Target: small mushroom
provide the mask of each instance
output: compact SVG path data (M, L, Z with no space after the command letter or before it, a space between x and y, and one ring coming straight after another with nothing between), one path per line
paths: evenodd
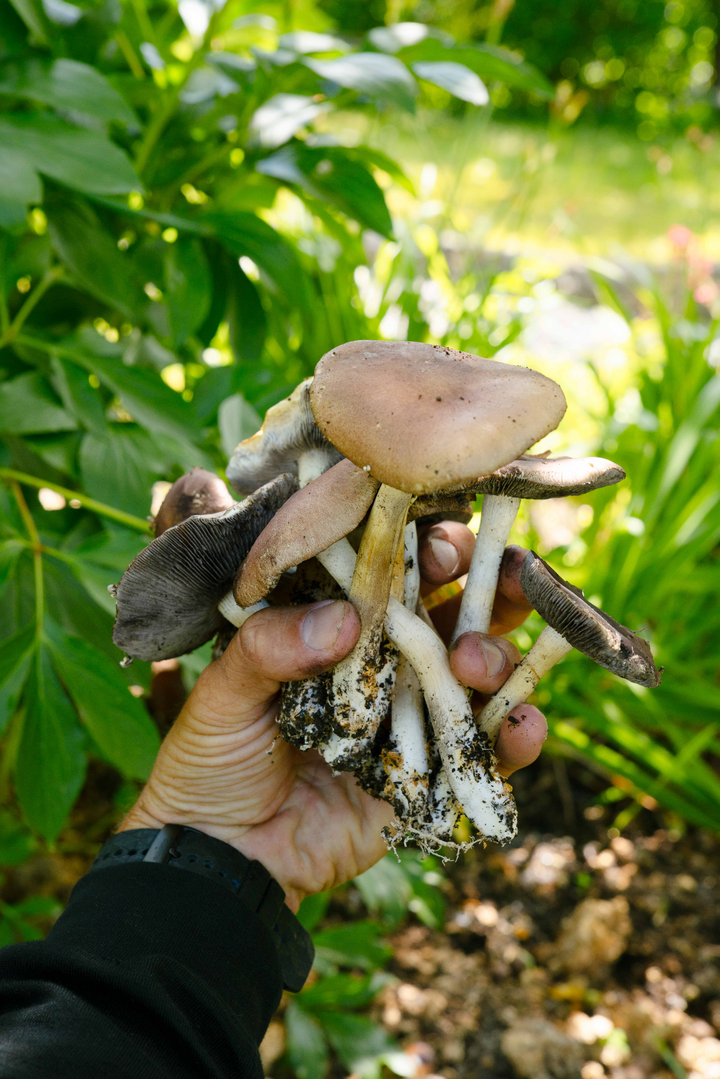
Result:
M227 466L226 475L233 488L241 495L248 495L278 475L289 472L297 475L300 488L339 461L341 456L326 439L316 424L310 405L309 390L313 378L308 378L298 385L291 395L268 410L261 428L258 432L238 445Z
M545 673L574 647L611 672L627 680L646 687L658 687L662 669L656 668L649 643L587 601L581 591L565 581L532 550L526 555L520 574L521 586L528 600L548 623L532 647L507 681L490 700L478 717L479 725L493 744L506 714L528 698Z
M234 588L235 601L242 607L251 606L273 590L283 572L308 560L354 530L362 521L371 505L379 484L370 475L347 460L343 460L300 489L286 501L258 537L238 572Z
M217 475L196 466L173 483L166 495L154 521L154 531L156 539L169 528L195 515L205 515L220 512L231 507L235 502L221 479Z
M240 610L235 603L230 590L239 564L244 559L258 535L296 488L297 480L292 474L284 474L274 479L245 500L217 513L191 517L169 528L135 557L117 586L117 612L113 635L113 641L131 657L152 661L175 657L190 652L210 639L223 624L223 618L240 625L249 612Z
M335 348L319 361L309 393L313 412L320 430L344 455L381 482L360 547L350 599L360 612L362 629L354 651L334 670L335 704L343 711L342 724L348 736L366 737L381 717L378 708L373 706L379 688L379 642L390 589L392 563L412 498L457 486L497 469L553 429L561 419L567 405L558 385L537 372L437 346L412 342L356 341Z
M474 490L484 495L480 526L452 640L469 631L488 633L502 556L522 498L540 500L581 494L619 482L626 477L620 466L606 459L594 457L580 458L523 455L475 483Z
M516 811L511 788L498 774L497 761L485 735L476 726L466 691L451 671L445 646L435 632L394 597L390 595L383 628L390 640L409 660L418 677L425 699L449 785L454 797L478 830L478 839L506 843L516 831ZM356 556L348 540L343 538L318 555L318 560L349 595L352 587Z

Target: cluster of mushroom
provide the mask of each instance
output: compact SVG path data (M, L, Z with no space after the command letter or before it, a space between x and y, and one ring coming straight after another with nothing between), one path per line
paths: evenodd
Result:
M302 749L317 749L335 770L352 770L367 791L392 803L396 819L386 838L390 844L414 838L427 850L451 843L456 820L463 811L476 827L478 840L508 841L515 833L516 815L510 787L499 774L492 746L505 716L530 695L540 677L573 646L613 672L642 685L657 686L660 678L647 643L594 607L531 551L521 569L522 590L549 624L522 663L476 719L466 689L451 672L448 655L420 600L416 524L451 515L469 521L473 498L484 495L480 528L455 633L487 632L503 552L521 499L581 494L625 478L621 467L600 458L569 459L526 455L527 449L557 426L567 407L560 386L537 372L428 344L360 341L334 348L289 398L269 410L261 431L238 446L226 470L228 480L244 500L235 504L217 478L197 469L174 484L157 518L155 540L134 560L118 585L114 641L131 657L153 660L185 654L217 634L226 644L235 627L268 602L307 602L347 595L360 614L361 634L354 651L331 672L284 687L279 715L281 734Z

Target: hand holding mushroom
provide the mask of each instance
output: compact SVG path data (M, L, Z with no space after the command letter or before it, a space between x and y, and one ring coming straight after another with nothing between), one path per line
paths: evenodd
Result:
M237 448L226 473L245 501L172 525L134 561L118 587L118 617L113 638L132 656L157 659L194 649L218 628L241 625L252 612L273 601L273 590L295 572L291 603L349 598L361 620L354 649L328 673L319 669L301 683L287 677L279 713L281 734L301 750L318 749L335 771L353 772L366 792L391 804L396 815L384 838L391 844L414 838L428 850L452 842L453 827L461 810L475 823L479 840L507 841L515 833L515 806L492 747L506 713L532 691L548 648L559 657L584 637L571 628L564 638L544 609L548 574L528 574L534 556L527 555L522 573L526 594L551 624L501 693L507 662L494 671L496 695L476 723L466 691L482 661L491 676L487 653L520 663L508 642L491 646L486 637L507 537L522 497L543 498L582 493L623 479L623 470L607 460L531 457L524 451L559 424L566 406L558 384L535 372L426 344L355 341L331 351L288 399L268 411L262 430ZM470 571L449 656L418 598L419 567L439 540L437 528L418 549L417 525L449 510L467 521L470 502L479 491L485 496L476 552L456 559ZM594 637L613 638L615 651L641 642L644 684L657 684L659 676L646 643L598 612L605 620ZM526 609L518 593L519 561L511 556L504 570L516 606ZM610 668L631 679L636 667L615 663ZM536 597L531 577L543 583Z

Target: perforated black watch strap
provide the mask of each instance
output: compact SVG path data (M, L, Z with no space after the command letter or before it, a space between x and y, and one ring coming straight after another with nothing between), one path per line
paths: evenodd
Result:
M89 872L107 867L143 861L166 865L195 873L210 879L236 896L240 902L251 909L272 932L275 940L285 989L297 993L304 984L313 962L314 950L310 936L284 902L285 892L260 862L252 861L224 842L196 830L177 825L167 825L162 829L137 829L120 832L110 838L101 849Z

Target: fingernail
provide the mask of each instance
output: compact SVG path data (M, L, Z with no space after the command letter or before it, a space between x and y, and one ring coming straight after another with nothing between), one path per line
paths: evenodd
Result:
M335 601L328 600L318 604L306 614L301 625L301 632L304 643L313 650L326 651L333 648L339 636L343 623L346 610L345 603L339 600Z
M443 571L450 575L454 573L457 568L459 561L459 554L457 548L449 541L436 536L428 538L428 543L433 557Z
M480 637L480 644L486 664L486 677L492 678L499 674L503 668L506 662L506 656L503 650L496 644L490 640Z

